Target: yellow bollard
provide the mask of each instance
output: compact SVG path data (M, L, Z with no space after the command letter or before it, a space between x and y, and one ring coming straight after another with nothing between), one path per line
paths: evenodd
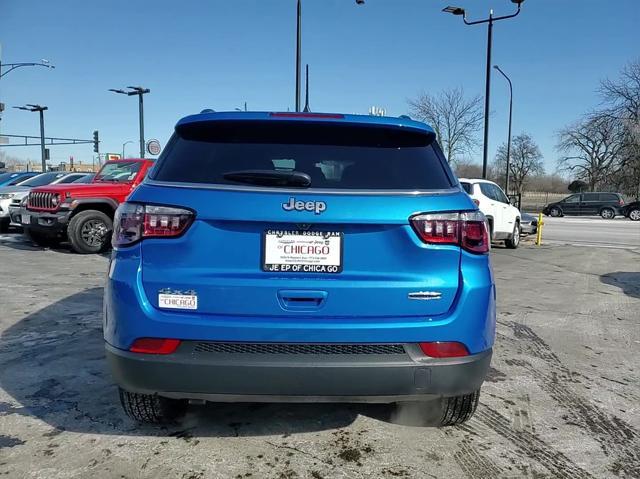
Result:
M543 219L543 214L539 213L538 219L537 230L536 242L536 246L540 246L541 245L542 235L542 228L544 224Z

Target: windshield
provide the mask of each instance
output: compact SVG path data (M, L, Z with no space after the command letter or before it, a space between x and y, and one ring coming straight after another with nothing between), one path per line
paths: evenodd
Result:
M38 186L48 185L57 179L66 175L64 173L54 172L50 172L48 173L43 173L33 177L26 181L22 182L19 186L37 187Z
M360 125L344 126L292 123L285 125L266 122L237 122L234 126L202 124L180 126L159 160L153 179L161 181L255 186L377 190L425 190L450 188L452 185L436 142L422 132L404 131L388 128L374 128Z
M132 182L136 177L141 167L141 162L119 162L115 163L107 163L96 176L94 182L116 182L123 183Z

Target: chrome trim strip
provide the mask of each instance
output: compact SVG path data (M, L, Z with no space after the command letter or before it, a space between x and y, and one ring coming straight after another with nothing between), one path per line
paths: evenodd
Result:
M433 291L420 291L408 293L408 298L415 300L437 300L441 299L442 293Z
M320 195L324 194L335 195L367 195L400 196L424 196L449 195L458 193L462 190L456 186L448 189L426 190L363 190L329 189L315 189L311 188L307 189L291 189L247 186L214 184L170 182L145 179L144 184L155 186L174 187L181 188L211 190L230 191L263 193L286 194L315 194Z

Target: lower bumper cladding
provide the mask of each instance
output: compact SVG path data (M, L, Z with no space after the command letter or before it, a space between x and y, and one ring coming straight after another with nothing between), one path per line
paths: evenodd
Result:
M217 401L275 402L279 401L294 402L322 401L335 402L389 402L428 399L438 396L455 396L470 393L480 388L489 368L492 350L462 357L442 358L426 357L418 344L320 344L226 343L183 341L173 354L143 354L121 350L106 343L106 354L111 371L117 383L125 390L168 397Z

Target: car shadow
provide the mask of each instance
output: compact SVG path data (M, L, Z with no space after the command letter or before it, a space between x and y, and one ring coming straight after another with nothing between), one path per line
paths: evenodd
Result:
M621 288L626 295L636 298L640 298L640 272L614 272L601 275L600 278L601 282Z
M420 418L396 413L395 407L384 405L336 404L207 404L203 406L190 406L186 415L180 422L170 426L140 426L126 417L120 407L117 390L107 369L104 355L101 318L102 300L102 288L93 288L67 297L26 317L0 334L0 385L13 399L12 403L0 402L0 416L14 414L35 417L49 424L54 430L46 434L54 435L62 431L116 435L131 435L174 436L184 438L200 436L215 436L219 437L240 436L285 435L347 427L361 414L385 421L418 425Z
M7 234L0 235L0 245L9 248L22 251L44 251L49 250L61 254L77 254L71 248L70 243L63 242L56 246L52 247L45 247L37 245L23 234L19 232L15 233L11 232ZM104 257L109 257L112 251L108 250L97 254Z

